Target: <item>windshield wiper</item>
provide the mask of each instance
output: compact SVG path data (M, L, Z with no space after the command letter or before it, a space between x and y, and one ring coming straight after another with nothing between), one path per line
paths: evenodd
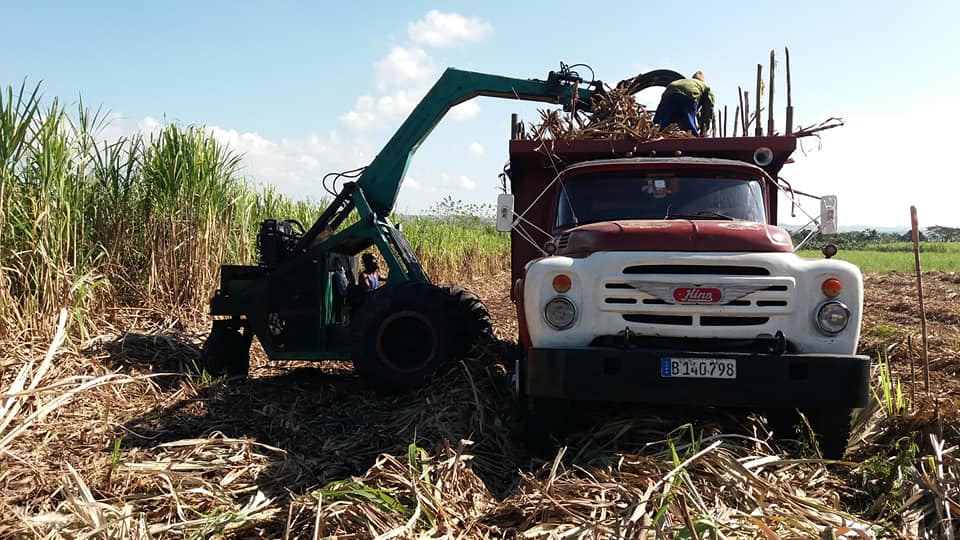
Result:
M715 219L735 221L737 218L715 211L704 210L691 214L667 214L664 219Z

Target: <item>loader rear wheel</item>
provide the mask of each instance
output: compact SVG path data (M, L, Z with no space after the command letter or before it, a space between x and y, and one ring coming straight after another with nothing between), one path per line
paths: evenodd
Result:
M493 337L492 320L486 307L480 297L471 291L458 286L448 285L441 288L449 296L451 315L453 319L451 340L452 352L455 358L463 358L469 351L483 339Z
M806 417L816 437L817 444L823 457L827 459L841 459L845 453L849 440L854 409L848 408L827 408L825 409L805 409L801 411ZM795 437L798 429L805 433L806 428L796 409L772 409L767 412L768 424L776 437L782 439L790 439Z
M226 320L215 320L213 324L211 331L202 349L201 354L199 368L214 376L240 377L244 378L248 376L250 359L249 350L252 337L251 331L238 321Z
M372 293L363 305L361 314L354 314L354 365L361 378L373 386L390 389L400 389L423 384L445 362L451 359L451 335L447 311L447 295L440 289L430 284L406 283L386 287Z

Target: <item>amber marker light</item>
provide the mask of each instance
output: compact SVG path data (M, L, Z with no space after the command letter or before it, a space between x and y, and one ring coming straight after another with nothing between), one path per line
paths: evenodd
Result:
M822 283L821 290L824 295L830 298L835 298L841 294L842 290L842 285L840 281L836 279L831 278L826 280Z
M570 290L572 286L572 282L570 277L564 274L558 274L553 278L552 282L552 286L555 291L559 293L564 293Z

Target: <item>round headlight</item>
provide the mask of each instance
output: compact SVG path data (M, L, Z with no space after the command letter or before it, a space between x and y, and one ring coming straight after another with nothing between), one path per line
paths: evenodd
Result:
M838 301L828 301L821 304L816 311L816 323L821 332L830 335L834 335L839 333L844 330L849 321L850 313L849 309L842 303Z
M544 317L548 324L559 330L569 328L574 322L576 315L576 309L573 303L569 299L562 297L556 297L547 302L544 308Z

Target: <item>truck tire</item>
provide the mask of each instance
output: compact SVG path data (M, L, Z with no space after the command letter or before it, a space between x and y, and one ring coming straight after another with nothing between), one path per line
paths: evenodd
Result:
M850 436L854 409L850 408L842 408L838 409L820 409L810 410L806 412L812 428L817 435L818 443L821 453L826 459L841 459L846 451Z
M492 319L485 305L478 295L464 288L453 285L446 285L441 287L449 298L451 314L453 318L451 342L452 352L455 358L463 358L477 344L482 340L493 336Z
M806 409L802 410L815 434L820 452L825 459L841 459L845 453L850 436L854 409L850 408L828 408L824 409ZM772 409L767 412L768 425L778 439L792 439L796 437L798 427L802 430L806 429L796 409Z
M438 367L452 358L450 320L447 310L449 305L447 296L443 290L430 284L420 283L403 283L382 288L371 293L365 301L360 312L353 315L354 366L361 378L370 385L386 389L401 389L421 385L437 371Z
M569 414L571 407L570 402L565 400L528 396L523 396L519 403L521 415L523 434L529 449L534 453L543 454L551 453L556 450L556 441L563 439L570 431L570 421Z
M203 346L198 368L216 377L224 376L244 378L248 376L250 363L249 350L252 337L252 332L240 322L231 320L214 320L210 333Z

